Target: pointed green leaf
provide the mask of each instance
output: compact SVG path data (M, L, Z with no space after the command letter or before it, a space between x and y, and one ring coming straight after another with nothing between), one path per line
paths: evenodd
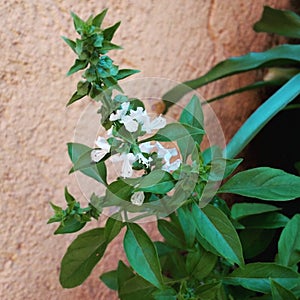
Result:
M77 219L76 216L72 215L69 215L64 221L62 225L61 223L54 233L55 234L64 234L73 233L78 231L83 228L86 224L86 222L82 222Z
M299 84L300 86L300 74L293 77L277 91L256 110L246 121L234 136L228 144L224 151L224 155L228 158L233 158L244 149L262 128L280 111L289 103L297 97L300 93ZM296 51L300 51L300 47L299 49Z
M199 128L204 128L204 117L201 105L199 98L195 95L193 95L193 96L186 106L183 109L179 119L181 124L186 124Z
M105 251L106 247L106 241L104 233L104 228L96 228L81 234L72 242L62 260L61 267L60 275L60 279L61 285L65 288L72 288L81 284L90 274L92 270L102 257Z
M224 179L231 175L237 168L243 160L244 159L233 159L215 158L211 163L211 170L209 174L209 180L215 181L219 181Z
M184 206L182 206L177 210L178 218L180 224L183 232L184 234L185 240L188 247L192 247L194 243L196 235L196 227L193 218L191 218L191 213L188 207Z
M84 174L106 185L106 176L107 172L105 163L101 161L95 164L96 163L91 163L91 158L90 160L89 154L92 149L89 147L85 145L78 143L69 143L67 144L68 148L68 153L71 160L76 168L72 168L70 172L74 172L75 170L79 170Z
M119 26L120 26L121 22L120 21L118 22L112 26L108 28L104 29L103 33L105 40L110 41L111 41L115 33Z
M186 249L185 241L183 232L179 226L178 226L173 222L169 222L165 220L162 219L157 221L158 229L159 231L164 238L166 243L167 244L178 249Z
M76 53L75 47L76 49L76 44L75 42L71 40L66 37L62 36L62 39L69 45L72 50Z
M119 220L119 213L108 218L105 227L105 237L108 245L108 243L109 243L118 235L122 228L124 224L123 223L121 220Z
M86 60L82 60L76 59L74 64L70 69L67 74L67 76L69 76L78 71L84 69L88 66L88 61Z
M71 15L73 19L75 30L80 34L82 34L82 32L85 26L85 22L77 15L73 12L71 12Z
M296 214L289 222L283 230L279 239L278 246L278 263L285 266L294 267L300 260L300 214Z
M231 222L223 212L217 208L211 205L208 205L201 210L196 204L193 204L192 209L192 216L195 222L198 232L204 240L206 240L219 254L225 258L231 263L236 263L240 265L244 263L242 251L242 247L237 233Z
M136 274L133 278L129 279L122 284L119 289L119 295L120 299L125 300L143 300L141 299L150 300L155 300L155 299L152 295L153 292L157 291L157 288L147 281L141 277L137 275Z
M141 143L149 141L164 141L162 142L171 141L176 141L184 138L188 136L192 137L196 142L200 143L202 139L202 137L205 133L203 129L198 128L191 126L187 124L173 123L169 123L171 124L167 124L164 128L158 130L156 134L153 136L142 141L141 142Z
M117 72L119 73L115 76L117 80L121 80L126 78L132 75L140 72L139 70L131 69L121 69Z
M266 6L264 8L263 14L260 20L256 23L255 23L253 27L256 32L262 32L273 33L284 36L292 38L300 38L300 16L293 12L288 10L284 10L276 9Z
M236 203L232 205L231 210L231 214L232 218L238 220L245 217L253 215L256 215L264 213L276 211L281 210L281 208L272 205L261 203Z
M277 212L267 212L269 213L265 213L253 216L249 216L244 218L238 221L242 224L242 225L249 229L274 229L283 227L288 223L289 219L289 218L284 215Z
M153 170L152 172L147 175L143 177L142 177L140 182L135 188L136 191L140 191L149 192L157 194L164 194L170 191L175 185L174 180L171 174L165 171L161 170Z
M187 124L194 127L203 129L204 127L204 118L202 109L200 101L198 97L194 95L183 110L182 112L179 120L181 124ZM191 136L187 135L186 137L181 138L178 142L178 146L183 157L183 160L186 161L187 157L191 154L194 148L195 141ZM202 135L197 138L197 142L200 143L202 136Z
M108 10L109 9L104 9L103 11L96 16L94 18L92 22L93 25L100 28L105 17Z
M275 233L276 233L276 229L244 229L239 232L239 235L242 245L244 257L247 259L251 259L260 254L268 247L274 237Z
M136 224L127 224L127 230L124 239L124 247L127 258L130 264L137 273L142 277L151 283L155 286L161 289L164 285L162 276L161 272L161 268L156 249L152 241L140 226Z
M247 289L259 292L266 293L271 293L270 279L275 281L282 286L287 289L291 289L300 285L300 275L294 271L289 268L272 263L252 263L246 265L242 268L239 268L232 272L228 277L224 278L224 283L231 285L239 285Z
M111 271L104 273L100 276L100 278L108 288L109 288L116 291L118 290L118 285L117 270L112 270L114 271Z
M157 300L177 300L177 294L175 290L171 288L169 288L161 291L157 291L153 293L154 299Z
M300 49L300 45L281 45L270 49L264 52L251 52L245 55L237 57L232 57L219 63L216 65L204 75L196 79L188 81L176 86L161 97L165 101L166 107L165 112L175 103L179 101L183 96L193 90L219 79L235 74L259 68L276 66L285 64L290 64L294 63L295 65L299 64L300 58L298 54Z
M289 290L285 288L275 281L273 280L271 280L271 288L273 299L280 300L297 300L296 296Z
M218 193L231 193L265 200L282 201L291 200L300 197L300 177L285 172L281 170L267 167L261 167L239 172L231 178L219 189Z
M188 273L192 275L195 279L202 280L210 274L210 273L214 268L217 262L218 258L218 257L210 252L206 251L206 250L202 248L197 251L191 252L188 253L186 262L186 266Z
M196 290L196 295L201 297L197 298L199 299L214 300L219 300L227 299L223 288L222 284L220 281L216 281L218 282L207 283L199 286Z

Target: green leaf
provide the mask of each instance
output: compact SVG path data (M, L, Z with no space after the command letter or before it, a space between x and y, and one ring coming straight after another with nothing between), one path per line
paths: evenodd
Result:
M108 28L106 28L103 32L103 33L105 40L110 41L111 41L115 33L119 26L120 26L121 22L120 21L118 22L112 26Z
M71 12L71 15L73 19L75 30L80 34L82 34L82 32L85 26L85 22L77 15L73 12Z
M231 175L237 168L243 160L244 159L233 159L215 158L211 163L211 170L209 174L209 180L215 181L219 181L224 179Z
M169 123L171 124L168 124L163 128L157 131L157 133L153 136L140 142L143 143L149 141L160 141L164 142L169 141L176 141L184 138L188 136L192 137L195 141L196 142L200 143L202 139L202 137L205 133L203 129L198 128L191 126L187 124L173 123Z
M241 241L244 256L246 259L250 259L262 253L269 245L274 237L276 230L258 229L244 229L239 232L239 236Z
M200 101L198 97L194 95L183 110L180 116L179 120L181 124L187 124L196 128L200 128L203 129L204 127L204 118L202 109ZM178 146L180 150L183 157L183 160L186 161L187 157L192 153L194 146L195 142L193 138L191 136L188 136L184 137L178 141ZM199 135L198 143L200 143L202 136L200 137Z
M161 268L156 249L152 241L140 226L136 224L127 224L127 230L124 239L124 247L127 258L130 264L137 273L152 284L160 289L164 286L163 280L161 272Z
M273 299L280 300L297 300L296 296L289 290L285 288L275 281L273 280L271 280L271 288Z
M288 79L284 80L276 80L262 81L258 81L242 87L220 95L213 97L206 101L207 103L211 103L218 100L240 93L247 91L265 87L269 87L280 86L285 83Z
M67 104L67 106L68 106L77 101L83 98L85 95L82 95L78 94L77 90L71 97Z
M111 50L119 50L124 49L120 46L107 41L105 41L104 40L103 45L101 48L101 53L105 54L107 52Z
M194 219L198 232L204 240L206 240L217 252L231 263L236 263L242 266L244 262L243 260L242 247L237 233L231 222L223 212L217 208L211 205L208 205L201 210L196 204L193 204L192 209L192 216Z
M115 215L114 215L108 218L105 227L105 237L108 245L119 233L123 227L123 222L117 219L119 215L119 214Z
M118 283L117 270L112 270L114 271L111 271L104 273L100 276L100 278L104 283L107 287L113 290L118 290Z
M281 208L272 205L260 203L235 203L231 208L231 215L234 219L238 220L245 217L253 215L256 215L264 213L276 211L281 210Z
M105 17L108 10L109 9L104 9L103 11L96 16L94 18L92 22L93 25L99 28L100 28Z
M222 284L220 281L216 281L218 282L207 283L199 286L196 290L196 291L197 296L201 296L200 297L199 299L212 300L220 300L227 299L223 289Z
M281 201L291 200L300 197L300 177L285 172L281 170L267 167L261 167L239 172L231 178L219 189L218 193L232 193L264 200Z
M76 59L74 64L70 69L67 74L67 76L69 76L80 70L85 69L88 65L88 61L86 60L82 60Z
M81 284L90 274L92 270L102 257L105 251L107 245L104 232L104 228L98 228L87 231L81 234L72 242L62 260L61 266L60 277L60 281L61 285L65 288L72 288Z
M153 293L154 299L157 300L177 300L177 294L175 290L171 288L169 288L161 291L157 291Z
M161 170L153 170L152 172L147 175L143 177L142 177L140 182L135 188L136 191L140 191L149 192L156 194L164 194L170 191L175 185L174 180L171 174L165 171Z
M130 279L135 277L135 275L132 270L131 268L124 264L124 262L120 260L118 263L117 273L118 285L118 289L120 293L120 288L123 286L124 282L125 282Z
M196 235L196 227L194 221L191 217L191 213L187 206L183 206L179 208L178 208L177 212L178 216L178 219L181 226L182 230L184 234L185 240L188 247L192 247L194 243Z
M278 246L278 263L285 266L294 267L300 260L300 214L296 214L288 223L283 230L279 239Z
M224 155L228 158L233 158L245 148L249 143L264 126L280 111L289 103L297 97L300 93L300 74L293 77L285 84L278 90L267 100L247 119L228 144L224 151ZM300 51L300 47L299 49L296 51Z
M175 103L179 101L183 96L191 91L191 90L199 88L209 83L228 76L260 68L276 66L286 64L299 64L300 58L298 54L300 50L300 45L293 45L285 44L270 49L264 52L251 52L245 55L237 57L232 57L219 63L202 76L193 80L188 81L176 86L162 96L166 106L165 112Z
M153 292L157 291L157 288L141 277L137 275L135 275L135 276L122 283L122 284L119 289L119 296L121 300L139 300L143 299L148 300L155 300L154 296L152 296Z
M287 289L291 289L295 287L300 285L300 275L295 272L289 268L272 263L253 263L245 265L243 268L239 268L232 272L229 277L224 278L224 283L231 285L239 285L247 289L259 292L266 293L271 293L270 279L275 281L282 286Z
M274 9L265 5L264 9L263 14L260 20L256 23L255 23L253 27L256 32L262 32L273 33L284 36L292 38L300 38L300 16L293 12L288 10L284 10Z
M70 172L75 172L73 171L79 170L84 174L102 183L106 186L106 175L107 173L105 163L101 161L98 163L91 163L90 153L92 150L91 148L85 145L77 143L69 143L67 144L68 148L68 153L70 158L74 165Z
M193 96L186 106L183 109L179 119L181 124L186 124L199 128L204 128L204 117L201 105L199 98L195 95L193 95Z
M283 227L288 223L289 219L289 218L284 215L277 212L268 212L270 213L265 213L253 216L249 216L239 220L240 223L247 228L252 229L274 229Z
M62 39L69 45L72 50L76 53L75 47L76 49L76 44L75 42L71 40L66 37L62 36Z
M140 72L139 70L131 69L121 69L117 72L119 73L115 76L117 80L121 80L126 78L132 75Z
M54 233L55 234L62 234L73 233L78 231L83 228L86 224L86 222L79 221L76 217L75 215L71 215L67 216L62 225L61 223Z
M214 268L217 262L218 257L215 255L207 251L202 248L203 249L196 249L199 251L190 252L188 253L186 262L186 266L187 272L197 279L202 280L210 274L210 273Z
M167 244L178 249L184 249L186 248L184 236L183 232L179 226L178 226L173 222L169 222L165 220L162 219L157 221L158 229L161 234L164 238L166 243Z

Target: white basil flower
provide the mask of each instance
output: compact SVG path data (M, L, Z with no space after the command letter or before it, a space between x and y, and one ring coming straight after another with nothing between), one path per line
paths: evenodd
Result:
M127 116L127 115L122 117L120 122L123 123L127 131L132 132L136 132L138 128L138 122L134 120L131 116Z
M125 102L121 104L121 109L117 110L116 112L111 114L109 118L110 121L116 121L122 119L123 116L125 116L128 110L130 104L129 102Z
M151 145L151 143L150 142L146 142L141 144L140 143L139 147L142 152L150 154L151 150L155 147L155 145Z
M134 154L130 153L123 153L117 156L113 156L109 159L113 162L122 162L122 166L120 175L124 178L127 178L132 176L133 172L132 165L136 160L136 158Z
M131 197L131 203L135 205L140 206L143 204L145 197L144 193L141 191L137 192L135 192Z
M108 142L107 142L105 138L99 136L95 142L96 146L101 149L95 149L91 151L91 160L95 162L99 162L107 153L109 153L111 147Z

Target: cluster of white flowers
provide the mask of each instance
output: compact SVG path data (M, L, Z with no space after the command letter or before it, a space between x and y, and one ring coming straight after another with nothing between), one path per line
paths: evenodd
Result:
M122 167L120 173L121 177L128 178L133 175L133 164L137 161L149 168L152 161L151 152L156 151L158 158L163 159L164 163L161 169L170 172L178 169L181 163L181 159L177 159L173 162L170 162L171 158L178 155L176 148L169 149L164 147L158 142L150 143L152 142L146 142L139 145L140 152L136 153L119 153L108 158L113 162L122 162ZM138 106L136 110L129 109L130 103L125 101L118 110L110 115L109 120L113 122L117 121L124 125L127 131L132 133L137 131L140 127L142 132L149 134L154 130L160 129L166 126L166 119L161 116L159 116L152 120L144 108ZM98 137L95 143L97 149L91 150L91 158L93 162L98 162L111 151L111 146L104 137ZM144 198L144 192L137 192L132 195L131 200L132 204L139 206L143 204ZM110 137L112 137L112 127L107 132ZM148 153L147 157L142 153Z
M162 158L165 162L163 166L162 165L162 170L169 172L173 171L179 168L181 161L180 159L176 159L174 162L170 162L171 158L178 155L177 149L175 148L171 148L171 149L163 147L159 142L155 142L154 144L151 144L151 142L147 142L139 145L142 152L150 154L155 148L158 155L158 158Z
M147 112L144 108L138 106L136 110L130 110L129 112L129 108L130 102L125 102L121 104L121 109L117 110L116 112L111 114L109 120L112 121L118 121L124 125L127 131L132 132L136 132L141 124L141 130L147 133L151 133L154 130L160 129L166 126L166 119L160 116L151 121L150 117Z

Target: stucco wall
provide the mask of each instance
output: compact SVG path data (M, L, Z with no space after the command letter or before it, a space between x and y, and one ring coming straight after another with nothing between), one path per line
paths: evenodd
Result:
M116 266L118 259L123 257L120 238L110 246L101 264L93 272L91 277L80 287L70 290L62 289L58 281L60 261L74 235L62 236L53 236L55 225L45 225L52 213L48 201L63 204L63 189L66 184L72 193L82 199L74 176L67 176L70 164L66 151L66 143L71 141L76 122L87 103L87 99L66 109L65 104L75 89L76 76L72 79L65 76L75 57L59 36L75 37L70 14L71 10L85 18L100 11L105 7L110 8L105 25L123 20L114 42L122 44L125 50L114 54L115 61L123 67L137 68L143 71L136 77L157 76L179 81L190 79L207 71L213 64L231 55L240 55L250 51L260 51L273 44L275 40L265 34L255 35L250 26L259 18L265 3L280 8L288 7L288 0L251 1L237 0L198 0L96 1L46 0L40 1L22 0L3 0L0 4L0 30L1 44L0 75L0 137L1 151L0 158L1 198L0 299L114 299L114 295L98 280L99 274ZM214 105L225 131L226 137L230 137L258 103L254 93L243 94L242 101L236 96ZM206 97L250 81L249 75L213 84L200 91Z

